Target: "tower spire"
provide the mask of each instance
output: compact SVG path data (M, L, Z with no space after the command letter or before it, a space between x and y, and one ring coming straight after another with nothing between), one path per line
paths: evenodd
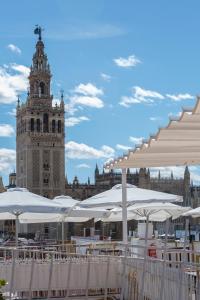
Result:
M18 94L17 97L17 108L20 108L20 98Z
M50 94L51 74L47 56L44 50L44 44L41 37L41 27L37 26L35 30L34 29L34 33L39 35L38 42L37 40L35 53L33 55L31 68L29 78L30 87L29 102L30 106L46 105L51 107L52 105L52 97Z
M64 90L62 89L60 90L61 96L61 104L60 102L61 108L64 108Z

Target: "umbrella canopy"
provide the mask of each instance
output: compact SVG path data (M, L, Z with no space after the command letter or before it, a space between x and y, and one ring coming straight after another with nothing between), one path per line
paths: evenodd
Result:
M9 217L8 213L14 215L20 215L26 213L63 213L67 212L67 208L62 206L58 203L52 201L46 198L30 192L27 189L23 188L12 188L5 191L7 192L0 193L0 217L2 214L2 219L4 215L4 214L1 213L5 213L5 217Z
M184 213L183 212L183 216L188 217L186 216L190 216L194 218L200 217L200 207L198 207L194 209L191 209L188 211Z
M66 221L69 222L67 219L70 217L71 219L76 218L89 218L87 219L102 217L106 217L111 213L105 209L101 208L102 209L94 209L86 208L88 209L81 207L81 205L82 201L75 200L73 199L69 196L57 196L59 197L55 197L53 200L60 204L62 206L68 208L68 205L71 204L71 208L65 215ZM76 222L76 219L74 219L74 222Z
M183 200L182 196L160 192L155 191L146 189L142 189L130 184L127 184L127 202L128 206L132 205L136 203L159 202L182 202ZM96 207L113 208L117 206L122 206L122 186L123 185L119 184L113 187L113 188L109 190L94 196L83 201L80 204L81 207Z
M81 202L78 200L74 199L70 196L66 195L62 195L54 197L53 201L56 201L57 204L58 202L61 206L66 207L70 209L75 206L79 204Z
M135 220L146 220L148 216L150 222L151 221L155 221L162 222L171 217L175 219L179 217L185 212L189 211L190 209L189 207L185 207L177 205L170 203L157 202L153 203L138 203L127 208L127 219L130 220L134 219ZM101 219L104 222L113 222L122 221L122 209L120 208L116 208L112 210L111 209L111 213L109 217Z
M85 222L89 220L89 219L96 218L108 217L110 213L110 212L105 209L101 208L97 209L88 208L88 209L80 207L81 201L76 200L69 196L62 195L56 197L51 201L61 206L64 212L52 213L49 214L47 212L45 215L37 213L38 214L33 214L27 213L20 217L20 222L23 223L28 223L61 222Z
M91 218L87 217L69 217L62 214L56 214L52 213L52 214L47 213L43 214L36 214L26 213L22 215L19 218L20 223L24 224L28 224L47 223L57 223L61 222L76 223L85 222L89 220ZM0 221L1 219L1 213L0 215Z

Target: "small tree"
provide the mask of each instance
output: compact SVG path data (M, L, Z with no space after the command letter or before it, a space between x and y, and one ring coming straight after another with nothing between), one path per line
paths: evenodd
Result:
M4 279L0 279L0 300L5 300L5 299L1 290L3 286L7 285L6 284L6 281Z

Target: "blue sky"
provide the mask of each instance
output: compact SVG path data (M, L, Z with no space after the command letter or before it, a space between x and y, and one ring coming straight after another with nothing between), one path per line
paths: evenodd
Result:
M39 24L45 29L43 34L46 50L53 74L52 85L52 90L55 100L59 98L60 89L64 89L66 108L66 173L70 182L76 174L81 182L86 182L89 175L93 182L93 173L96 162L100 167L111 157L120 155L139 141L142 137L146 138L160 126L166 125L170 114L176 115L181 111L181 107L194 105L196 96L200 91L200 20L199 16L200 6L199 1L188 1L184 0L170 1L135 1L131 0L121 1L86 0L34 1L8 1L1 2L0 36L0 172L7 184L7 174L15 168L15 122L14 111L17 93L25 101L27 86L27 77L36 41L33 31L35 24ZM196 166L191 168L193 178L197 183L200 177ZM182 176L183 168L173 168L176 176ZM163 175L167 175L166 169L162 169Z

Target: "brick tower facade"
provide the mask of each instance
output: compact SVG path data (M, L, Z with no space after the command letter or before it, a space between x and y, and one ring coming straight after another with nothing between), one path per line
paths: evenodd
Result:
M31 192L42 195L49 198L53 198L54 196L64 194L65 190L65 163L64 138L65 134L64 117L64 106L63 95L61 95L61 100L60 105L52 106L53 97L50 93L51 76L50 68L47 57L44 51L44 44L41 37L41 28L39 28L39 37L36 46L36 50L33 56L32 63L30 70L29 81L29 90L26 102L22 104L18 101L16 116L17 122L16 148L17 154L17 186L28 188Z

